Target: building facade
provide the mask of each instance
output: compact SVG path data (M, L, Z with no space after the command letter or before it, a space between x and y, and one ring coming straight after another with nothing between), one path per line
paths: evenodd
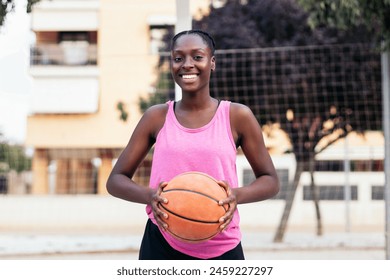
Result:
M36 43L32 46L30 73L34 81L32 112L28 119L26 145L34 148L32 194L106 194L105 184L114 162L126 144L141 115L138 99L154 91L153 85L157 79L156 66L159 60L158 51L166 28L176 24L176 0L43 0L33 7L32 18L32 29L36 37ZM345 140L339 140L316 157L321 163L320 169L315 172L316 183L319 188L322 211L325 224L343 228L346 216L350 216L351 223L360 228L382 228L384 219L383 187L384 183L383 168L383 135L379 132L367 133L363 138L353 135L347 138L350 148L346 149ZM282 184L281 194L268 202L241 206L242 223L253 226L253 213L275 213L278 217L282 212L285 200L285 192L293 179L296 163L292 154L280 154L290 149L288 137L279 129L263 127L265 142L272 156ZM313 226L315 219L310 188L311 179L309 172L303 172L295 198L292 223L300 227ZM250 166L243 155L238 154L237 167L240 185L245 185L253 179ZM47 202L57 205L62 216L68 207L67 196L58 201L42 198L41 209L34 212L35 216L51 215L46 207ZM106 218L105 222L116 223L109 211L95 212L102 207L99 201L87 217L79 222L80 228L93 218ZM193 18L206 12L209 3L220 4L225 1L190 0L190 8ZM277 220L274 215L255 216L260 226L276 226ZM80 207L91 202L89 195L76 200ZM147 174L137 172L137 179L146 185ZM114 214L122 213L123 217L118 224L129 218L122 209ZM74 207L70 212L76 217L81 208ZM351 173L344 172L346 164L352 164ZM129 115L121 120L121 111L118 107ZM142 171L146 171L150 162L146 161ZM25 214L26 222L35 221ZM107 199L103 196L93 196L94 199ZM126 207L138 207L138 205L126 204ZM12 224L11 219L2 224ZM350 212L344 215L346 207ZM346 198L349 191L350 198Z
M31 24L36 40L31 49L31 62L30 73L34 81L33 87L32 110L27 122L26 145L34 148L32 194L53 194L106 193L105 184L114 160L126 144L141 115L138 103L140 98L152 91L156 76L155 68L158 61L158 48L166 28L176 24L175 0L149 0L145 1L125 0L43 0L33 7ZM210 1L196 1L190 0L190 11L194 17L207 10ZM121 120L119 106L128 114L127 118Z

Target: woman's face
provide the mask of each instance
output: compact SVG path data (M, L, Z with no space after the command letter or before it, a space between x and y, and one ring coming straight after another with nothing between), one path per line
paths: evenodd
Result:
M183 35L177 39L171 53L171 73L176 83L181 87L183 91L192 92L196 92L209 86L210 77L211 71L215 70L215 57L211 55L211 51L209 47L198 34L188 34L187 35Z

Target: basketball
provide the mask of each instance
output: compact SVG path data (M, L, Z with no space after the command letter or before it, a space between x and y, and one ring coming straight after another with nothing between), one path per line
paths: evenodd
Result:
M195 243L205 241L212 238L221 231L219 219L225 214L229 207L227 204L220 206L217 201L227 197L226 189L219 185L215 179L206 174L198 172L186 172L175 177L163 188L161 196L168 199L168 204L160 203L158 206L160 209L168 214L168 218L164 219L168 226L167 231L174 237L182 241Z

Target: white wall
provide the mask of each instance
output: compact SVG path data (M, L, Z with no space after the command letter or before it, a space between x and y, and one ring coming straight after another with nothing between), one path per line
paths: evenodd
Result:
M41 196L29 195L0 195L0 230L20 229L53 230L104 230L127 229L142 230L147 218L144 205L124 201L108 195L45 195ZM380 230L384 228L385 216L385 209L384 200L371 200L371 186L376 185L384 185L384 172L351 172L347 178L344 172L315 172L315 178L317 186L326 185L344 185L348 179L350 185L356 185L358 192L358 200L349 202L349 213L346 209L346 201L320 201L320 206L324 230L335 229L345 230L347 215L349 215L351 230ZM267 200L262 202L239 205L239 209L241 216L241 227L246 228L275 229L278 225L284 209L284 200ZM288 229L315 229L316 225L314 202L303 200L303 185L309 185L311 176L305 171L300 179L288 225ZM290 168L294 170L295 166L291 158L272 158L277 168ZM240 158L238 162L238 173L249 166ZM242 180L242 176L238 177Z
M57 114L82 113L97 113L99 102L99 89L98 72L96 67L90 66L88 67L68 67L34 67L31 73L34 77L34 94L32 98L31 109L31 113L53 113Z
M138 228L143 225L146 218L144 206L140 204L130 203L110 196L84 195L75 196L69 195L46 195L40 196L28 195L22 196L6 195L0 197L0 230L30 230L82 230L97 229L106 230L128 228Z
M124 201L110 196L84 195L73 196L69 195L49 195L41 196L27 195L23 196L13 195L2 195L0 199L0 230L119 230L123 229L142 230L147 218L144 205ZM245 228L266 229L276 229L284 208L284 200L268 200L262 202L239 205L241 216L241 226ZM351 222L351 228L361 230L381 229L384 227L385 213L383 201L363 202L355 201L350 204ZM303 230L314 229L316 225L314 206L312 201L300 201L301 190L298 190L288 225L289 229ZM341 201L321 201L320 205L324 229L344 229L345 221L345 203Z
M36 31L58 31L62 30L66 31L93 30L97 30L99 25L99 16L98 12L99 4L98 0L65 0L47 1L48 0L40 2L34 6L34 15L32 18L32 29Z

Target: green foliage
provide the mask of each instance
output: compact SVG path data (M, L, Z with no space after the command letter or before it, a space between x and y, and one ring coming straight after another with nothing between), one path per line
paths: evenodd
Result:
M27 1L27 5L26 9L27 13L30 13L32 10L33 5L39 2L40 1L42 0L29 0Z
M367 124L366 120L380 120L380 61L377 53L371 54L374 39L371 31L361 25L343 29L323 24L311 27L309 23L309 14L294 0L227 0L224 6L216 8L210 6L210 13L198 20L193 20L193 28L205 29L215 38L217 50L235 49L234 53L217 52L217 70L213 74L210 87L212 96L221 99L227 99L248 105L253 111L260 123L277 123L290 137L297 160L302 161L309 161L317 151L315 148L322 137L340 129L339 137L344 137L350 130L361 131L378 129L375 124ZM308 46L318 45L315 55L308 55L303 48L287 48L273 49L273 47L292 46ZM321 128L327 120L335 124L328 132ZM271 76L279 81L271 86L266 85L270 81L267 76ZM346 83L337 83L330 83L336 76ZM368 98L356 100L356 94L363 94ZM293 118L289 119L285 116L289 111L293 112ZM335 107L336 115L330 115L331 106ZM252 48L251 53L239 49ZM362 54L367 54L367 61L362 58ZM266 51L260 51L260 48L270 48ZM166 45L169 45L169 38L166 38Z
M2 26L4 22L5 18L7 14L8 13L14 10L15 6L14 0L0 0L0 26Z
M235 0L229 0L222 8L215 8L211 6L210 13L198 21L193 22L193 27L208 30L213 36L216 42L217 49L234 49L268 47L295 46L344 43L367 42L371 41L371 34L366 30L360 26L349 29L339 29L332 26L323 25L312 28L309 19L310 14L297 4L297 0L249 0L245 1ZM315 4L315 0L308 0Z
M148 108L154 105L159 104L165 103L167 101L166 94L165 94L161 92L158 92L150 94L149 93L148 97L140 97L139 100L139 105L141 112L145 112Z
M15 7L15 0L0 0L0 27L4 24L7 14L14 11ZM41 0L27 0L26 11L28 13L30 13L32 10L33 5L39 2Z
M117 109L120 113L120 117L119 117L121 121L126 122L128 118L128 113L125 107L125 104L121 101L120 100L117 104Z
M26 156L23 147L18 145L9 145L11 144L0 142L0 172L7 172L11 170L17 171L18 173L27 170L31 170L31 159Z
M362 25L372 32L378 45L384 47L385 50L390 50L390 0L297 0L300 5L310 14L309 19L309 23L313 28L322 25L333 26L342 29L346 29Z
M144 112L150 107L157 104L161 104L166 102L174 97L174 84L173 80L169 71L163 70L159 74L156 84L154 86L155 92L150 93L147 97L139 97L139 107L142 113ZM159 68L164 68L168 62L166 62Z

